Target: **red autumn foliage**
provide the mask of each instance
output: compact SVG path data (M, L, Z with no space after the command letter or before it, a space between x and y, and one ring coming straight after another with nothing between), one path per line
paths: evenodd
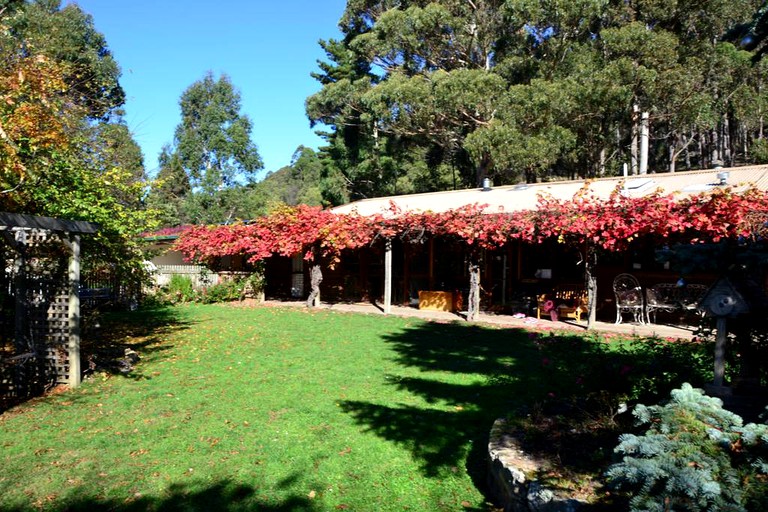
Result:
M333 265L343 250L357 248L388 238L416 239L426 236L452 237L471 246L487 249L498 248L515 239L535 243L551 238L574 245L592 244L608 251L623 251L633 241L644 236L692 243L750 236L758 228L763 229L768 213L768 193L754 189L738 194L727 188L680 199L656 192L640 198L626 197L619 188L607 199L596 197L587 185L570 200L559 200L549 196L541 196L536 211L484 213L484 205L472 205L437 213L433 212L401 211L393 203L388 210L376 215L338 214L316 207L303 206L282 208L250 224L210 227L193 227L182 234L175 247L190 259L205 262L226 255L245 254L254 262L275 255L290 256L303 253L305 259L325 258ZM763 219L756 226L754 218Z

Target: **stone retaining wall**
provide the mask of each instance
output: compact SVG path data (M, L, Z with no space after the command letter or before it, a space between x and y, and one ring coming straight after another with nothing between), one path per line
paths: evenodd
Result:
M542 486L534 477L546 468L546 464L523 452L518 441L510 432L505 419L497 419L490 432L489 449L489 485L492 496L503 508L504 512L568 512L587 509L586 504L575 499L559 495L555 492Z

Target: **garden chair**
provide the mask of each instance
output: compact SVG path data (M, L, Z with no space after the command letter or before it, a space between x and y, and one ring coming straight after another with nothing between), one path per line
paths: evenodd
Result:
M673 283L660 283L646 288L646 320L648 324L656 323L657 312L660 311L671 313L676 311L680 308L680 303L678 298L679 288L677 284Z
M642 290L637 278L630 274L624 273L616 276L613 282L613 289L616 301L616 324L622 323L623 318L622 313L632 313L636 323L644 324L645 320L644 303Z

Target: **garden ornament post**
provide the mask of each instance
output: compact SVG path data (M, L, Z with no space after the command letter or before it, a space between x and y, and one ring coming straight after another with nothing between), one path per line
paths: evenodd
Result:
M725 366L725 347L727 339L727 319L732 319L749 312L749 306L744 298L728 278L721 278L714 284L700 301L699 308L716 319L716 329L717 333L714 360L714 378L712 391L717 394L718 391L725 392L724 380Z

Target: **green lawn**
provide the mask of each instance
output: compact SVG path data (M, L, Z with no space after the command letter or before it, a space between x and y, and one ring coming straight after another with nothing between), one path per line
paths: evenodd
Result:
M488 431L495 418L561 397L592 396L607 389L618 394L664 393L680 379L690 380L691 375L670 375L666 363L657 368L659 351L665 351L669 368L690 361L699 348L672 349L657 343L606 343L572 334L536 335L520 330L425 322L421 320L304 310L206 305L137 312L105 320L100 337L85 347L97 355L97 364L105 364L106 346L133 346L143 358L131 373L97 372L78 389L39 399L0 415L0 510L119 510L489 510L484 493ZM649 371L665 376L649 383Z

